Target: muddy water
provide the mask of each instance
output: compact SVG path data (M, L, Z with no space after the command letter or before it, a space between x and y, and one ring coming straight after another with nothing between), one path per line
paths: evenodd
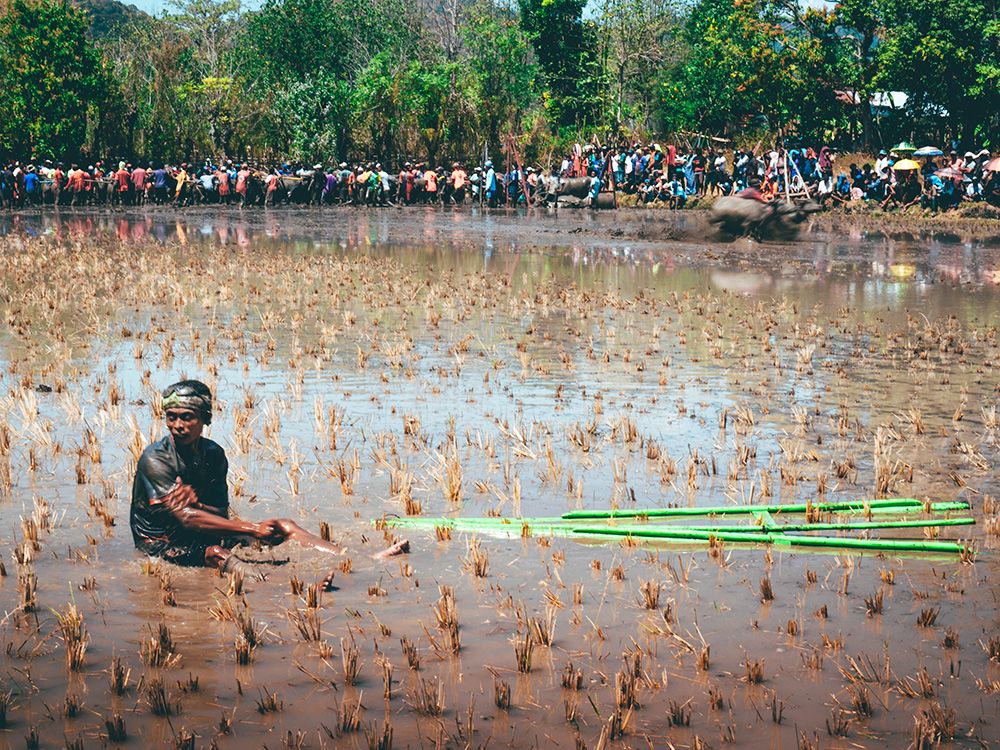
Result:
M2 373L0 503L7 576L0 579L3 679L12 696L0 742L20 747L34 726L44 745L103 743L106 718L120 712L132 746L170 746L192 732L195 746L370 746L390 723L393 746L642 747L906 747L925 712L961 745L996 742L1000 669L982 646L998 636L997 387L1000 247L985 240L807 228L799 242L786 245L712 241L699 217L478 215L465 212L276 211L266 215L215 211L3 216ZM760 548L580 543L565 538L480 536L487 575L473 575L469 534L372 528L371 519L406 512L400 485L425 516L553 516L571 509L873 498L881 480L888 495L971 502L976 526L943 528L939 538L971 541L975 563L948 556L791 553ZM224 577L150 564L134 552L126 519L135 449L163 433L155 392L181 376L203 378L218 392L219 408L209 434L229 452L232 508L241 518L289 517L314 530L324 521L350 549L351 565L284 548L238 596ZM310 612L288 580L314 581L334 566L339 590L321 596L321 644L304 641L290 618ZM89 640L82 668L69 676L56 616L73 601L82 613ZM265 634L248 667L235 663L236 625L217 614L246 607ZM529 673L517 671L514 645L534 616L555 621L553 644L534 648ZM462 648L452 655L434 614L441 585L453 586ZM140 654L161 622L176 645L176 664L155 668ZM369 555L400 533L413 543L407 558L376 564ZM153 716L147 686L159 676L179 713ZM124 696L109 691L109 667L116 654L132 671ZM355 685L346 685L341 649L354 637L361 666ZM341 707L359 703L362 731L339 730ZM19 578L34 574L39 584L34 611L26 612ZM416 644L421 668L409 670L399 638ZM422 694L440 686L442 712L430 716ZM569 662L582 674L579 691L561 685ZM495 687L509 684L510 708L495 707ZM636 690L620 712L616 680ZM276 693L282 710L261 712L264 694ZM68 694L84 704L75 717L64 716ZM748 682L748 666L762 661L762 683ZM924 609L938 612L932 625L917 625ZM882 613L865 609L881 591ZM386 698L383 660L393 665ZM761 601L765 577L774 600ZM646 608L642 589L659 594Z

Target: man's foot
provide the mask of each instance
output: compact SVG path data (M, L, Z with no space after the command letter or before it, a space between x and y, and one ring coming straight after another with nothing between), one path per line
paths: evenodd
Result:
M374 555L373 556L374 559L384 559L409 552L410 548L410 544L408 540L402 540Z

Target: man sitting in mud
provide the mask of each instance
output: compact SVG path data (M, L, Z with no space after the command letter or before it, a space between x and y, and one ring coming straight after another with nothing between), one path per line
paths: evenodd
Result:
M184 380L170 386L162 393L168 434L145 449L138 463L132 491L130 522L136 549L178 565L214 567L227 572L239 568L240 562L231 552L232 548L246 541L255 540L274 546L290 540L327 554L342 555L347 551L306 531L289 519L269 519L259 522L230 519L227 480L228 462L223 448L201 434L212 418L212 393L205 384L195 380ZM377 554L376 559L408 552L408 542L401 541ZM322 581L325 588L331 585L332 572Z

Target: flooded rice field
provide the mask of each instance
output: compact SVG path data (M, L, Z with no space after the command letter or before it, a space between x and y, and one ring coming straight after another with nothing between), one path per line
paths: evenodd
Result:
M444 211L275 211L266 215L210 210L188 212L30 214L0 217L0 536L0 746L31 747L672 748L994 747L1000 744L1000 416L1000 243L957 237L808 228L797 243L715 242L698 217L485 215ZM246 577L171 566L136 553L128 526L131 479L142 447L165 434L159 389L183 377L204 379L216 392L216 416L207 434L228 451L231 508L240 518L288 517L349 547L344 559L299 549L244 550L258 574ZM683 540L573 533L556 518L570 511L802 505L806 524L973 518L974 524L825 531L826 536L956 543L952 552L807 547L710 538ZM369 555L399 537L410 540L410 554L378 563ZM768 527L776 511L732 521L750 533ZM914 498L907 512L879 514L885 498ZM653 525L643 517L599 523L605 531ZM856 514L826 513L822 503L859 502ZM337 591L322 592L314 585L333 567ZM510 518L470 526L445 519ZM682 523L712 525L716 515Z

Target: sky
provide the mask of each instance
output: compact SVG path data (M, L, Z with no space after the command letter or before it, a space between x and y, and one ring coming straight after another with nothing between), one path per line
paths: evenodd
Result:
M119 0L127 5L132 5L143 11L152 15L158 15L163 11L171 7L171 4L166 0ZM264 0L242 0L241 4L244 9L256 9L263 5Z

